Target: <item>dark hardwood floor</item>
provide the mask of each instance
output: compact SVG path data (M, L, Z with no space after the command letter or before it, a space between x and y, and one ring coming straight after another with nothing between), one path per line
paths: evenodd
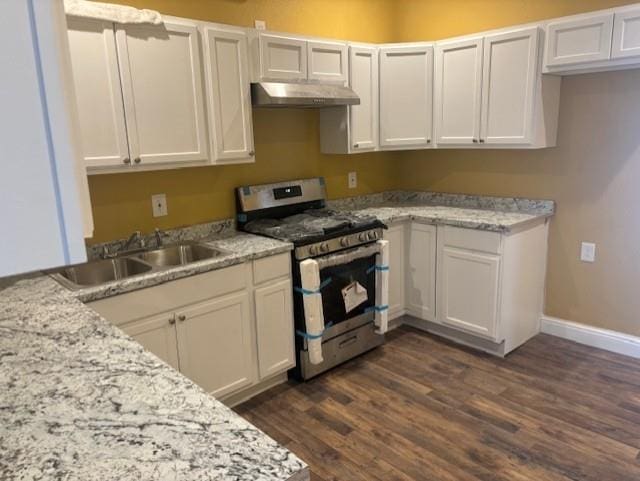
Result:
M312 469L312 481L404 481L419 480L442 481L640 481L640 361L541 334L504 359L491 357L404 326L390 333L386 345L304 384L291 383L276 387L237 407L236 411L306 461Z

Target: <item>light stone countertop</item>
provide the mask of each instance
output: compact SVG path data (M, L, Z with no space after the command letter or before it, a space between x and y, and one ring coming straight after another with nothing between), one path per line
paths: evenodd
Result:
M0 279L0 480L123 481L127 480L308 481L309 473L305 463L151 353L82 303L125 292L291 250L292 244L224 229L204 242L227 253L216 258L148 274L99 287L70 291L48 276L38 275L17 279ZM182 230L173 237L194 234Z
M45 275L11 282L3 281L0 287L0 480L125 481L129 480L306 481L310 477L305 463L169 366L75 298L74 294Z
M512 198L421 192L392 191L378 194L341 199L329 202L328 207L340 210L345 210L375 216L387 225L409 220L431 224L449 225L459 227L505 233L524 227L528 224L553 215L555 210L555 202L547 200L535 200L520 198Z

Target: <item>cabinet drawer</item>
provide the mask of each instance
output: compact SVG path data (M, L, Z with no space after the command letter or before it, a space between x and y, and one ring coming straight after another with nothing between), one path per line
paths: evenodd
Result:
M245 264L230 267L165 283L160 285L100 300L89 304L89 306L113 324L120 325L137 319L172 310L176 308L240 290L246 287Z
M286 276L290 277L291 273L290 268L290 253L285 253L263 258L253 261L253 268L254 284L260 284L270 280Z
M454 247L483 252L499 254L501 251L501 234L494 232L485 231L470 229L445 226L443 236L444 245Z

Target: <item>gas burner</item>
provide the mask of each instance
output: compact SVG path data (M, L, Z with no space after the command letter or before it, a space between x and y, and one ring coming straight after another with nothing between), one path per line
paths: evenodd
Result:
M317 178L284 183L237 188L238 220L238 228L245 231L293 243L295 247L294 254L298 260L325 254L376 241L382 237L382 229L387 227L374 216L333 210L325 207L326 196L323 179Z

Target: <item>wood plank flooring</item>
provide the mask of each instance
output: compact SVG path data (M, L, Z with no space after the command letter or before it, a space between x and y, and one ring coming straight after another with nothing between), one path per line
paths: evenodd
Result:
M468 349L408 327L402 327L388 334L387 344L307 383L290 383L276 387L237 407L236 411L307 462L311 468L313 481L571 481L640 481L640 361L541 334L503 360Z

